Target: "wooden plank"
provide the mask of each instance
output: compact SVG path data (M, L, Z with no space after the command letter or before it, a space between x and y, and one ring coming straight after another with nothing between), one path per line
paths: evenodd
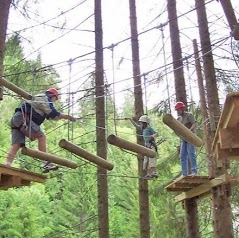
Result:
M23 180L32 181L42 183L44 183L46 179L46 176L28 171L12 167L9 167L2 164L0 164L0 174L5 175L13 175L11 176L19 177Z
M219 130L222 128L233 128L238 126L239 110L239 92L232 92L227 95L219 121L215 135L212 145L212 151L214 151L218 142L219 138Z
M239 123L238 119L239 117L239 97L235 97L235 95L232 100L234 100L231 103L231 113L232 114L228 115L227 119L228 119L225 124L224 127L227 128L225 127L232 128L237 127Z
M0 176L1 180L0 183L0 187L5 186L9 187L10 185L10 188L13 184L17 186L21 185L21 178L19 176L7 175L1 174Z
M184 192L177 196L176 196L175 200L178 202L183 201L183 200L195 197L200 196L204 194L209 192L211 189L213 187L224 184L230 182L230 177L224 174L205 183L188 191Z
M224 128L229 127L231 128L236 126L237 124L238 126L238 122L239 110L238 112L239 104L239 92L232 92L227 95L226 98L219 122L220 128Z
M233 149L223 149L217 148L216 155L216 156L218 160L225 159L225 158L231 160L239 160L239 148Z
M223 149L228 149L239 148L239 127L237 126L238 127L230 128L223 128L219 129L219 139L220 147ZM239 116L238 119L239 121Z
M2 175L4 174L0 175L1 180L0 183L0 188L1 190L5 190L9 188L23 186L29 186L31 182L32 181L22 180L21 177L10 175Z
M174 183L176 184L172 184L170 187L166 187L166 190L169 192L184 192L189 190L193 188L194 188L193 184L187 184L189 183L184 184L180 184Z
M187 191L206 182L210 179L209 178L208 176L187 176L185 177L181 177L177 179L170 183L165 187L167 191L172 191L176 192L181 191Z

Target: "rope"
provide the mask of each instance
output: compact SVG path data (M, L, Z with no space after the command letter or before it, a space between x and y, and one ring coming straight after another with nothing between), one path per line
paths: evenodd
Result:
M161 30L162 42L163 57L164 61L164 67L165 73L166 85L168 100L168 104L169 112L171 115L171 106L170 99L169 84L168 80L167 65L166 54L165 50L164 33L164 29L165 23L164 25L162 24L161 24L159 29Z
M113 115L114 123L115 135L117 135L117 128L116 113L116 105L115 101L116 103L115 94L115 71L114 56L114 47L117 45L112 44L110 48L108 49L110 49L112 53L111 55L112 69L113 88Z

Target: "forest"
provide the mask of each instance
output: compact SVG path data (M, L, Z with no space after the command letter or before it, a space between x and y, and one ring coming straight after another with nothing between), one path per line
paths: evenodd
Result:
M172 81L174 76L181 77L179 71L187 60L179 68L171 53L168 59L173 62L165 65L165 61L161 60L159 68L152 70L149 66L148 73L139 75L135 65L128 81L122 79L128 78L122 70L122 78L117 83L108 81L112 72L107 67L100 78L101 62L97 62L102 55L96 54L108 48L98 44L102 39L96 41L94 55L88 49L73 59L46 64L40 49L36 50L36 57L29 57L24 35L27 28L21 31L12 30L13 26L9 25L6 29L3 62L4 70L2 78L31 94L43 93L49 87L59 88L60 97L55 106L61 112L73 115L79 119L75 122L46 120L41 127L47 137L47 152L75 162L79 165L75 170L61 166L57 170L46 174L47 178L45 183L33 183L29 186L15 187L0 191L0 238L108 238L184 238L188 237L187 224L184 204L175 202L176 193L166 191L165 187L181 175L179 152L180 138L167 126L163 123L163 117L167 112L176 117L174 105L177 100L186 98L189 111L193 112L197 121L197 135L204 141L204 145L197 149L198 170L201 176L208 176L208 153L206 145L203 111L200 103L202 99L196 100L198 93L194 59L190 59L187 73L194 79L184 82L185 87L182 91L182 81ZM217 24L210 28L214 47L211 51L214 58L225 63L215 63L214 73L218 90L205 87L207 110L210 116L212 101L209 96L219 95L217 107L222 110L225 97L229 93L239 91L239 66L239 42L231 37L220 38L212 30ZM105 139L112 133L130 142L137 143L139 135L127 118L133 117L137 120L144 111L150 117L150 123L158 133L158 154L157 167L159 178L152 180L144 181L138 161L140 157L136 153L121 149L101 141L102 134ZM9 122L16 108L25 100L5 86L3 93L3 98L0 103L0 164L5 164L11 141L11 130ZM204 238L219 237L214 234L214 211L220 208L214 207L210 195L197 200L199 235ZM106 171L85 159L60 148L58 142L64 138L93 154L103 154L114 167L112 171ZM43 161L19 153L14 161L13 167L42 174ZM238 186L230 186L230 201L232 217L233 235L228 237L239 237L239 205ZM9 23L13 11L19 11L26 19L37 6L38 1L32 5L36 4L35 8L27 1L10 1ZM140 195L142 188L146 189L149 218L149 230L142 232L142 207ZM238 176L239 164L236 160L231 162L227 172L233 176ZM67 29L69 18L56 23L55 29L60 28L62 36ZM107 221L102 218L100 203L105 201L101 192L105 192L107 203L103 204L108 212ZM150 108L148 101L151 95L155 95L155 87L159 100ZM127 66L126 57L122 56L118 65L118 70ZM210 73L205 67L206 62L202 59L204 82ZM102 224L108 224L107 233L105 237L99 231ZM37 149L37 142L27 140L26 147ZM132 15L134 3L137 10L137 1L129 0ZM95 4L95 16L99 16L100 5ZM123 98L116 99L117 94L125 91ZM137 98L139 84L143 93ZM223 51L222 55L216 55L218 48ZM0 15L0 29L4 27ZM167 72L170 76L170 87L168 83ZM132 34L141 35L134 32L131 21ZM142 72L148 67L142 65ZM102 142L105 152L101 151ZM160 54L163 46L159 45ZM49 24L44 20L45 27ZM94 32L99 32L95 26ZM123 83L126 89L121 89ZM59 16L64 13L61 9ZM205 54L202 49L199 53ZM132 58L138 55L133 53ZM100 97L97 93L103 93Z

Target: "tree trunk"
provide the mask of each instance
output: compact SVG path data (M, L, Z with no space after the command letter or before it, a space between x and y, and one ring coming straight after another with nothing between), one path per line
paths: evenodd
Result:
M203 0L194 0L196 1L196 5L198 21L200 38L202 54L203 54L203 61L204 71L206 83L206 91L211 93L207 94L209 113L210 125L213 133L215 133L216 128L220 113L219 104L218 94L217 83L215 73L215 67L214 67L212 51L210 38L209 34L207 18L205 6L205 1Z
M197 198L193 198L189 199L186 199L184 203L186 212L186 219L188 230L188 237L191 238L197 238L201 237L199 235L198 216L197 203Z
M97 155L104 159L107 159L106 143L105 126L105 108L104 89L103 84L104 86L104 80L103 57L103 36L102 25L101 4L101 0L95 0L95 48L96 52L95 57L96 70L95 68L96 102L96 131L97 151ZM108 203L108 189L107 174L107 170L102 168L98 166L97 168L98 184L98 220L99 234L99 238L109 238L109 226Z
M167 6L168 12L169 26L170 32L171 46L173 62L174 76L175 83L176 97L176 101L181 101L185 103L186 106L187 104L187 100L185 82L183 68L182 56L181 47L177 17L176 4L176 0L168 0Z
M135 0L129 0L130 16L131 37L132 51L132 55L133 73L134 83L135 111L136 118L139 118L143 113L143 102L140 71L139 50L138 39L136 11ZM149 210L148 186L147 180L139 179L139 196L140 218L140 238L150 238ZM140 179L146 174L143 170L143 159L142 155L137 154L138 164L138 172ZM142 137L137 136L137 143L143 145L143 141Z
M168 7L168 13L170 33L171 45L173 61L174 75L175 81L176 101L183 101L187 106L187 99L185 82L183 68L182 55L181 51L181 47L177 17L176 0L168 0L167 9ZM185 201L185 206L187 226L188 237L191 238L199 237L198 218L197 206L196 202L194 198Z
M224 12L229 24L230 28L232 32L232 36L237 40L239 40L239 24L237 20L236 16L231 3L231 0L220 0L220 2L223 8Z
M0 78L4 77L3 76L4 68L3 64L4 56L5 44L7 28L9 12L10 7L11 3L11 0L1 0L0 3ZM3 89L4 88L0 87L0 100L4 99L3 98Z
M202 51L203 55L203 64L206 83L207 98L209 111L209 119L212 135L214 136L219 118L220 113L219 106L219 102L217 84L211 46L210 36L209 34L207 17L205 5L205 0L195 0L196 4L197 13L201 46ZM226 237L230 238L233 237L233 232L232 219L231 208L228 189L230 190L230 185L223 185L212 189L212 202L214 225L214 238L221 238ZM220 168L216 164L213 170L213 175L218 176L227 173L226 160L225 158Z
M196 71L198 84L200 100L200 107L202 114L203 128L204 134L204 138L207 157L208 165L208 173L210 177L214 177L213 173L215 164L214 165L214 160L211 155L212 153L211 149L213 138L213 134L210 129L208 117L207 106L206 97L203 80L202 71L199 55L198 50L197 41L193 39L193 44L195 61Z

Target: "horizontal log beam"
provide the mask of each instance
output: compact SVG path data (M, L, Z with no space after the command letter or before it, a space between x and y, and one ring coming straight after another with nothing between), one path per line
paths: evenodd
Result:
M32 95L31 95L25 91L13 84L0 77L0 85L5 87L9 89L22 97L28 100L32 100L33 96L32 98Z
M43 161L46 161L54 163L67 167L74 169L78 167L77 163L72 161L61 158L57 156L46 153L41 151L28 148L24 147L21 149L21 153L25 155L29 156L33 158L36 158Z
M156 157L156 152L154 150L147 148L144 146L134 143L128 141L120 138L114 135L110 135L109 137L108 135L107 141L108 143L116 146L120 148L128 150L136 153L141 154L148 157L152 158Z
M186 141L192 144L197 147L201 147L203 144L202 140L197 136L190 130L180 122L174 118L171 114L165 114L163 118L163 122L175 132L176 134L177 135L182 138Z
M112 170L114 166L114 165L109 162L106 160L85 150L84 149L79 147L72 143L64 139L62 139L59 143L59 145L60 147L65 149L85 159L86 159L91 162L98 165L99 166L104 168L108 170Z

